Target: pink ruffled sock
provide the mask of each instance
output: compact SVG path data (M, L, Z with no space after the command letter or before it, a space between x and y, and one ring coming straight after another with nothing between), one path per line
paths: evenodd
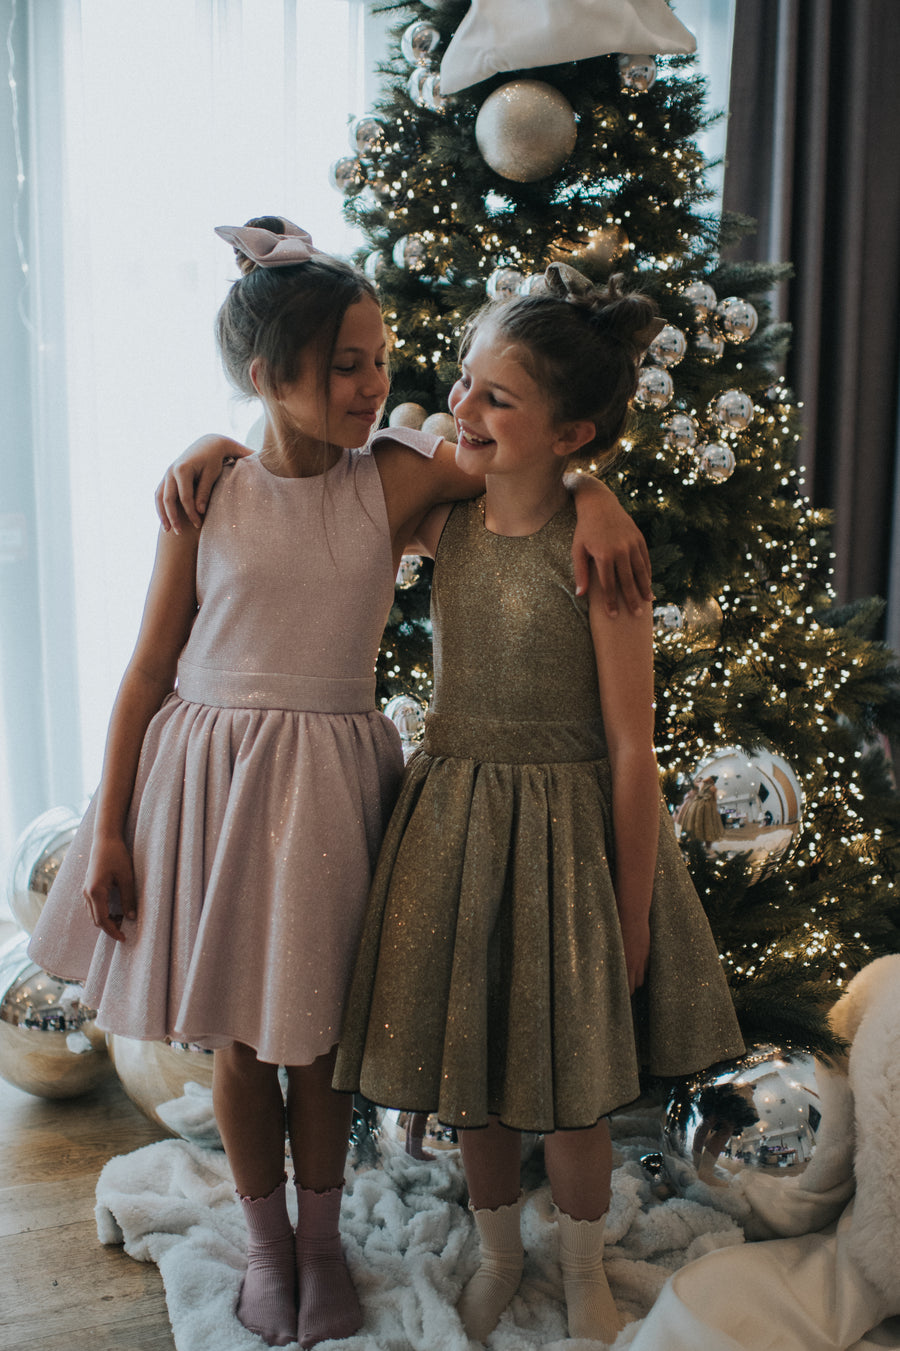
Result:
M336 1187L321 1193L298 1186L298 1225L296 1235L296 1260L299 1296L299 1313L296 1338L302 1348L311 1348L321 1341L351 1336L362 1326L363 1318L358 1298L347 1267L340 1239L339 1218L343 1187Z
M286 1208L285 1179L268 1195L261 1198L240 1197L248 1231L248 1263L237 1306L237 1318L248 1330L257 1334L272 1346L286 1346L295 1339L297 1312L295 1289L296 1281L293 1231Z

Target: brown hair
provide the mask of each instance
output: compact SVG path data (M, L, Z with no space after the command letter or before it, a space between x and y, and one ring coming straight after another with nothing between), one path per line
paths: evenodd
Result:
M302 354L312 343L317 345L320 383L326 389L337 338L348 307L366 296L378 303L376 291L366 277L350 264L324 254L314 254L302 263L277 267L260 267L236 246L234 252L243 275L233 283L216 319L216 338L227 375L241 393L251 398L257 395L249 373L253 360L261 359L260 383L264 391L275 395L280 387L293 383L298 377ZM284 224L280 217L266 216L252 219L245 224L283 234Z
M610 278L606 290L596 289L572 268L548 267L542 290L485 306L467 322L460 346L460 358L465 357L478 330L486 324L521 349L521 360L531 377L543 387L551 402L557 422L589 420L595 427L595 437L576 453L579 460L611 455L624 431L643 353L659 326L654 301L640 293L624 293L620 273ZM579 281L575 290L564 274Z

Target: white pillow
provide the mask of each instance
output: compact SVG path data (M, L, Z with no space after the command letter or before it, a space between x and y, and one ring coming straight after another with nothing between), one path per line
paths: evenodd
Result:
M440 94L456 93L499 72L546 66L616 52L635 54L688 53L696 50L696 41L663 0L474 0L449 44L440 68Z

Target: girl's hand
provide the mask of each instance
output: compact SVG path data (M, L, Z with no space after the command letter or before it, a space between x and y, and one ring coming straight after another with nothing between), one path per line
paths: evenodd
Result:
M590 563L593 559L607 614L617 616L619 593L629 609L638 614L643 605L652 601L650 560L644 537L610 489L589 475L572 475L566 477L566 484L574 493L577 512L577 523L572 549L577 595L583 595L588 591Z
M136 914L134 876L131 855L122 839L104 839L93 844L83 894L95 926L117 941L124 942L125 938L121 928L122 917L134 919Z
M650 949L650 934L649 921L647 917L637 921L625 919L620 916L620 920L629 984L629 990L632 995L643 985L646 975Z
M198 529L201 525L213 486L221 474L225 461L230 458L242 458L252 453L248 448L228 437L210 434L195 440L168 469L155 494L157 511L164 531L172 530L178 535L187 521Z

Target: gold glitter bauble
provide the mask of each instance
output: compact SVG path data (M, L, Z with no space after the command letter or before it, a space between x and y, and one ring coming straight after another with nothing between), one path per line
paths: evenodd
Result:
M557 171L575 147L577 132L575 114L568 100L553 86L541 81L523 79L512 81L493 91L481 106L475 123L475 134L478 148L487 164L499 174L513 181L528 182L543 178Z
M416 429L420 429L427 416L427 410L420 404L413 402L405 402L396 406L390 413L388 421L390 426Z

